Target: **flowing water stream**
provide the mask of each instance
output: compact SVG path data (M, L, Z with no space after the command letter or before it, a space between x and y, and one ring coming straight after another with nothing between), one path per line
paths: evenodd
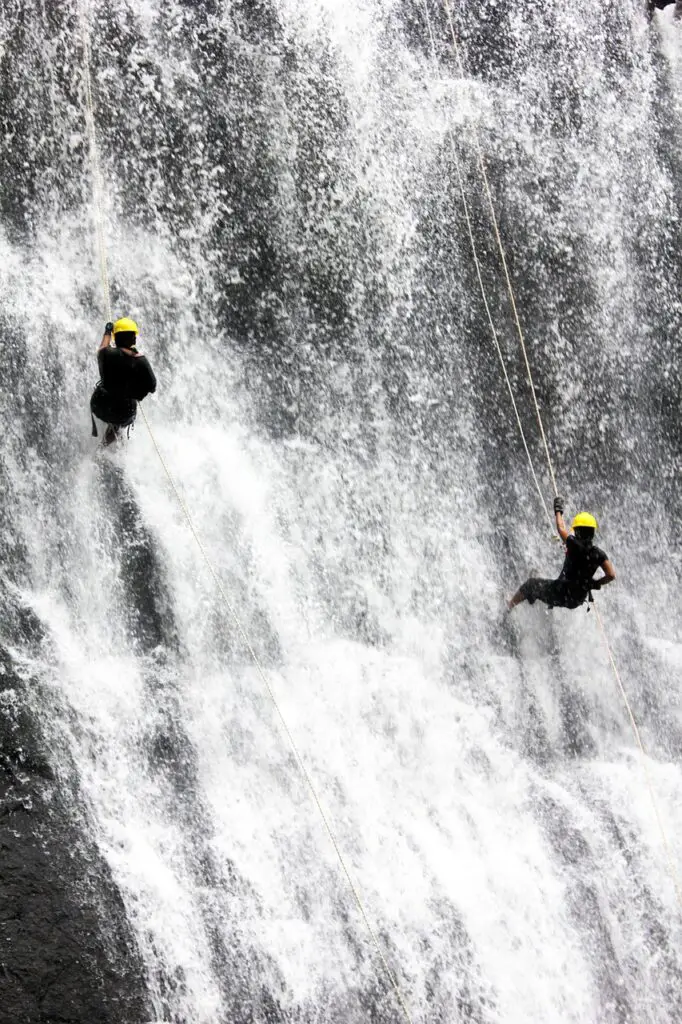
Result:
M666 10L648 25L636 0L451 3L468 73L459 75L444 5L432 0L91 0L86 3L113 315L133 315L160 384L143 408L203 544L263 668L332 826L386 960L415 1022L671 1022L682 1016L681 910L633 736L593 614L519 607L512 634L499 627L505 599L533 567L551 576L561 564L531 480L478 291L455 169L461 165L488 294L538 473L552 497L477 164L473 127L485 155L557 475L572 511L593 510L619 580L597 599L649 755L648 768L674 865L679 863L682 810L680 679L680 187L682 36ZM81 26L76 2L8 0L0 16L4 142L0 143L0 304L3 590L38 614L46 639L16 656L50 740L55 771L110 868L143 958L155 1019L177 1023L399 1021L404 1017L260 675L206 568L143 423L117 449L103 452L89 436L88 396L96 380L95 350L104 320L84 106Z

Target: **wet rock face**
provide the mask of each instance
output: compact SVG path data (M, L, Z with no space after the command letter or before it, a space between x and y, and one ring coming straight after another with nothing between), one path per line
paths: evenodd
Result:
M132 950L120 903L103 868L96 858L88 864L82 856L71 858L68 849L73 840L55 814L49 811L41 798L34 796L33 807L15 806L2 788L4 811L0 826L0 855L2 859L0 930L3 939L0 978L0 1023L9 1024L57 1021L82 1022L136 1022L150 1019L145 1010L144 988L136 956ZM32 779L23 787L27 791L41 786L40 780ZM101 919L95 901L104 905Z
M0 1024L109 1024L134 1024L151 1019L140 960L126 923L122 902L93 843L84 839L83 825L74 819L70 800L47 761L41 726L30 705L31 680L22 679L8 650L0 645ZM9 632L14 643L39 642L39 632L30 615L1 601L4 639Z

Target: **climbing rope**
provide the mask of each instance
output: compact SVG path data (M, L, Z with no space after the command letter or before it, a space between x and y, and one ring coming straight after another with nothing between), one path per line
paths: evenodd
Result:
M483 181L495 237L499 252L514 321L524 359L527 376L532 396L535 414L543 444L548 468L555 495L559 494L547 439L539 406L536 389L532 373L523 329L521 324L505 251L500 232L492 194L478 133L472 125L472 134ZM454 49L461 77L465 78L465 71L456 34L449 0L442 0L445 8Z
M452 154L457 176L460 195L479 287L491 334L511 403L533 481L541 504L551 529L555 528L554 519L549 510L542 487L537 476L518 407L488 300L474 236L472 219L463 176L461 165L452 133L448 132L447 136ZM436 50L435 39L428 7L428 0L423 0L423 7L425 12L434 66L436 62Z
M471 130L486 195L495 237L499 252L514 320L525 364L535 412L555 496L558 492L555 474L540 410L520 317L499 227L481 145L476 127L472 125ZM659 809L648 765L648 758L641 735L616 663L601 614L594 602L596 617L611 667L628 715L639 752L641 765L651 800L670 874L681 909L682 907L682 889L677 868ZM467 199L461 169L452 134L448 133L454 158L471 248L484 304L510 395L511 387L486 297ZM455 29L449 0L441 0L445 10L460 75L465 78L465 69ZM434 67L437 68L437 55L434 34L427 0L423 1ZM515 400L511 395L513 407L536 487L540 490ZM542 504L549 517L549 512L541 493Z
M103 186L97 141L91 74L91 56L89 28L84 0L80 1L79 8L82 36L85 103L85 117L88 136L92 175L94 216L97 254L104 296L107 321L111 320L112 314L104 232L103 199Z
M670 874L679 904L682 910L682 888L676 863L662 819L648 765L648 758L635 717L633 712L614 657L602 618L596 603L593 604L597 620L612 669L627 712L640 754L640 762L651 800Z
M150 438L185 520L223 603L227 610L268 694L283 732L287 740L313 802L319 814L352 896L402 1013L409 1024L413 1024L413 1020L397 978L389 965L362 898L345 859L327 813L298 748L269 680L249 638L235 607L230 600L197 530L187 504L183 498L160 448L141 403L139 408ZM96 126L90 67L91 61L89 26L86 10L86 0L79 1L82 34L85 105L85 115L90 141L96 238L104 302L108 318L112 315L104 229L103 202L103 186L96 135Z

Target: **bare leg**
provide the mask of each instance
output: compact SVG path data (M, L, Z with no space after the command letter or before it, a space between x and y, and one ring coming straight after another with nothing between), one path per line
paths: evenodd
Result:
M519 589L508 602L508 610L510 610L525 600L525 595L523 594L521 589Z

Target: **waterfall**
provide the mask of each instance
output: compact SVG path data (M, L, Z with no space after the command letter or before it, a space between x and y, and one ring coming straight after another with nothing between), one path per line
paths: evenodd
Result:
M1 842L20 843L15 818L32 813L26 787L39 778L41 835L67 835L75 872L70 899L100 908L79 969L94 978L93 951L138 1001L68 1018L125 1024L397 1021L405 1018L390 972L413 1022L675 1023L682 1013L680 907L673 874L680 871L682 718L679 712L682 436L680 418L682 40L670 8L646 20L640 1L528 0L524 3L364 0L85 0L112 315L134 317L160 386L129 438L106 450L90 437L88 399L97 378L95 352L105 320L84 99L80 3L9 0L0 14L0 352L2 356L0 724L8 783L1 793ZM466 227L456 168L462 173L486 293L541 485L553 497L478 162L476 139L485 161L557 478L570 512L590 509L619 579L595 597L646 748L645 771L593 612L522 606L504 623L505 600L532 570L556 576L563 558L538 501L489 329ZM310 789L320 799L376 940L370 935ZM229 603L223 601L177 500L180 495ZM26 1024L43 1018L27 982ZM7 999L20 982L9 949ZM448 10L466 65L456 62ZM279 709L310 779L302 774Z

